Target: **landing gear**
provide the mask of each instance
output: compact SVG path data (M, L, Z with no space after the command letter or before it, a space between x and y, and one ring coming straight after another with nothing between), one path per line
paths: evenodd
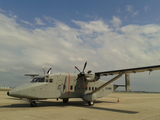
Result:
M69 98L68 100L68 98L64 98L63 101L63 103L68 103Z
M36 101L30 100L29 100L31 108L32 107L36 107L37 106Z
M93 106L94 105L94 101L89 101L88 104L89 106Z

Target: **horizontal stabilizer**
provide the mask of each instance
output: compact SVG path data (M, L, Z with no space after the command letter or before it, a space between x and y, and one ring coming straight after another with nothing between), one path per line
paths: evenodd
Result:
M34 77L40 75L38 74L25 74L25 76L29 76Z

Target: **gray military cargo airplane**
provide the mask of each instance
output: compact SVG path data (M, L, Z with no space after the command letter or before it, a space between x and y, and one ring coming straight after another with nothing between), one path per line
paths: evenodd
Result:
M40 100L51 99L62 99L64 103L67 103L70 98L81 98L91 106L94 105L95 100L102 97L106 96L117 89L116 88L120 87L118 86L125 87L126 91L130 90L130 79L129 74L132 73L142 72L147 71L151 72L154 70L160 70L160 65L144 67L135 68L118 70L109 71L92 73L90 70L86 73L85 71L84 73L87 63L86 61L84 65L82 72L75 65L75 67L79 72L79 74L71 73L64 73L50 74L51 70L51 67L48 71L47 74L40 76L42 75L34 74L26 74L24 75L33 77L32 81L30 83L24 84L11 90L6 94L13 97L21 98L25 98L30 102L30 106L34 107L35 105L36 107L36 101ZM119 78L125 74L125 85L120 85L110 84ZM106 82L101 80L100 79L101 76L107 76L110 75L118 75Z

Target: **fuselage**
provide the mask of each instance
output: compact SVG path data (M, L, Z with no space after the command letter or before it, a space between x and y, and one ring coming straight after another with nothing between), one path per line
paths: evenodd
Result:
M56 73L58 74L54 74L41 76L34 77L32 81L30 83L24 84L13 89L8 92L8 95L11 96L20 98L35 99L54 99L61 98L59 99L70 98L83 98L85 94L86 95L97 89L99 87L105 83L104 81L99 80L90 82L85 80L79 79L79 78L77 74L69 73ZM112 84L107 85L107 86L96 92L96 97L98 98L103 97L114 91L114 85Z

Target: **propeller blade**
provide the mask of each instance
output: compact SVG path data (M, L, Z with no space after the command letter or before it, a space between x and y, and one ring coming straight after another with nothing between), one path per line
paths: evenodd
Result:
M47 72L47 74L50 74L52 69L51 67Z
M81 73L81 72L75 65L74 67Z
M83 74L86 67L87 63L87 60L84 65L83 72L82 70Z

